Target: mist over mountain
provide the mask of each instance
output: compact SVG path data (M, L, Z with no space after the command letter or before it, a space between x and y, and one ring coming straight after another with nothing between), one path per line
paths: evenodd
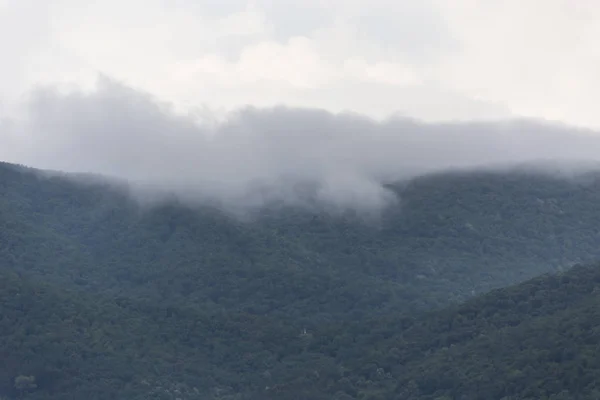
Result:
M596 318L588 304L568 303L578 295L555 288L555 279L536 281L535 287L549 285L564 302L563 307L544 294L530 299L526 285L509 290L521 299L510 304L491 290L517 284L542 274L563 273L576 264L600 260L600 139L594 132L533 120L430 123L398 117L377 121L355 114L283 107L264 109L247 107L218 119L210 112L182 116L146 94L104 78L93 92L60 92L51 88L35 91L21 114L0 122L0 156L20 163L0 163L0 297L3 301L0 351L7 363L0 370L0 397L61 400L75 395L93 400L118 396L134 398L241 400L272 398L356 399L480 397L478 386L497 396L553 397L571 393L597 394L598 389L590 383L597 369L588 358L573 358L574 348L589 353L588 343L577 335L568 353L560 353L552 342L527 342L528 357L539 364L539 370L565 375L560 385L545 385L518 355L519 341L527 334L537 338L551 329L558 337L586 332ZM560 328L574 318L582 320L582 331L573 332ZM506 343L511 359L499 361L499 343ZM584 366L593 367L582 381L573 376ZM565 360L567 366L556 373L555 360ZM472 311L478 316L465 322L463 315ZM54 332L51 340L40 337L42 331ZM592 292L581 278L576 286ZM499 368L485 368L491 357ZM491 384L492 377L501 377L503 384ZM507 305L509 317L497 310ZM507 333L494 337L496 327Z
M98 176L63 174L0 162L0 311L0 352L6 361L0 369L0 395L30 399L66 399L75 395L97 399L112 398L225 399L293 399L302 394L314 399L404 396L415 399L476 393L481 379L493 394L558 394L562 389L579 393L596 393L589 383L596 371L591 369L579 387L574 375L582 358L561 368L548 364L544 354L558 354L553 342L528 342L528 358L566 377L558 387L541 384L517 354L523 335L548 335L548 331L561 332L571 309L556 315L556 320L529 325L521 307L562 307L551 292L529 300L529 285L516 289L513 303L491 297L440 313L410 328L426 312L450 307L489 291L600 258L600 172L586 167L563 170L521 168L431 173L385 186L398 201L384 208L375 223L353 209L334 213L320 203L267 205L249 219L241 219L211 202L186 202L175 196L141 206L128 185ZM484 369L485 360L502 354L499 343L509 343L510 358L495 362L499 369ZM507 327L507 335L487 341L478 334L490 335L497 324ZM587 308L572 310L586 320L596 321ZM491 376L500 376L512 389L490 383ZM573 343L590 353L581 335ZM463 315L473 310L479 317L465 321ZM548 283L560 293L563 280ZM504 311L494 318L496 302ZM597 282L583 277L577 285ZM457 350L443 350L455 342Z
M19 114L0 123L0 158L41 168L75 172L92 172L129 180L146 189L143 194L158 190L175 191L180 197L195 200L217 200L232 207L253 208L276 201L290 205L304 203L306 187L310 188L313 197L321 204L349 209L378 210L398 200L385 186L396 181L450 168L497 167L527 162L548 161L567 163L599 161L600 138L592 132L542 121L522 120L480 122L427 123L400 117L378 121L353 113L334 114L321 110L284 107L266 108L247 107L218 118L210 110L191 115L178 114L165 103L108 78L101 78L94 90L86 92L81 90L63 91L49 87L33 91Z
M0 0L0 393L2 400L600 400L600 94L600 3L595 1L379 0L103 0Z
M112 398L188 400L329 399L373 399L508 398L541 399L593 398L599 394L597 348L599 265L571 268L574 264L600 258L600 172L579 173L569 179L528 171L442 173L423 176L389 187L403 202L386 208L379 224L365 224L358 213L332 214L324 210L295 207L266 208L253 221L243 221L209 204L190 206L175 199L145 208L111 181L72 177L1 163L0 176L0 395L10 399L57 400L83 396L91 400ZM515 287L484 292L549 273Z
M127 293L137 296L188 301L224 307L291 316L299 309L301 318L346 318L356 309L389 309L401 304L404 309L427 309L468 298L474 294L600 257L600 216L596 211L600 195L600 172L581 173L568 179L527 170L458 172L427 175L386 187L400 202L383 210L378 221L366 221L361 213L351 211L334 213L320 207L288 206L267 207L247 220L235 218L227 211L210 204L191 205L171 197L143 208L127 191L109 181L65 177L3 163L0 169L2 188L0 213L2 225L2 251L5 266L65 285L107 293Z

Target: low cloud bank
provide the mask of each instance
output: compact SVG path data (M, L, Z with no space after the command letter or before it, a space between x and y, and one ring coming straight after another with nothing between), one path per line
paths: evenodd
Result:
M452 168L476 168L546 160L570 163L582 161L600 161L600 135L556 124L522 120L488 122L431 124L400 118L377 121L355 114L333 114L322 110L279 107L266 109L246 108L237 111L216 122L210 118L200 121L196 118L179 115L149 96L103 77L93 92L62 92L49 88L38 90L32 94L22 115L0 121L0 158L36 167L78 172L93 172L126 179L141 187L174 191L185 198L218 200L237 207L257 207L271 201L282 201L290 204L303 202L303 193L311 192L322 204L367 210L380 209L395 198L385 187L385 183L425 173Z

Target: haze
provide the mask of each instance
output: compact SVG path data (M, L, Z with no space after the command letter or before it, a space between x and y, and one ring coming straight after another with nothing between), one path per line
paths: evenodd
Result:
M313 184L321 201L341 206L379 208L392 199L382 185L390 181L447 168L478 167L544 160L572 161L599 161L599 82L596 76L600 61L595 39L600 31L600 6L592 1L535 0L492 2L481 0L423 1L358 0L321 2L311 1L145 1L0 0L0 46L4 55L0 73L0 160L65 171L101 173L183 193L260 206L266 199L298 200L298 184Z

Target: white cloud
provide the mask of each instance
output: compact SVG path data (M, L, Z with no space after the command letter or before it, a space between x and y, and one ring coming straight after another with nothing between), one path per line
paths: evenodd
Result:
M346 77L353 78L360 81L371 81L379 83L404 86L405 85L413 85L419 83L419 79L416 73L410 66L404 65L398 63L382 62L371 64L362 59L349 59L344 62L344 68Z
M21 79L0 79L0 86L21 84L22 89L37 83L66 83L73 81L89 88L99 72L149 91L182 107L206 105L230 109L244 104L269 105L282 103L339 109L341 103L346 108L380 117L395 111L413 112L396 106L412 101L416 104L426 104L428 93L439 91L456 93L458 102L469 103L468 96L428 84L422 78L424 68L413 64L424 60L414 58L425 48L434 48L439 34L427 28L435 25L437 18L425 4L416 6L409 2L372 1L368 15L362 12L366 3L359 1L306 2L301 5L283 1L276 7L265 1L245 2L235 0L221 5L183 0L167 3L157 0L109 0L102 2L66 0L46 0L49 8L47 43L27 57L34 62ZM373 114L372 104L382 101L367 98L360 88L372 93L382 89L378 96L389 103ZM440 118L430 108L416 111L418 116ZM308 25L305 29L297 23L293 30L286 30L286 25L293 25L295 14ZM386 7L398 14L398 18L376 19L386 15ZM31 21L23 14L19 23L26 27ZM24 66L25 61L15 60L15 65ZM475 108L472 118L481 116ZM383 43L387 29L390 39ZM226 11L214 12L219 7ZM420 30L419 23L427 26Z
M600 4L594 0L572 2L565 0L431 0L418 2L406 0L357 0L303 1L231 0L218 2L183 0L107 0L99 3L86 0L3 0L0 12L0 45L12 57L0 67L0 88L5 99L37 83L76 82L90 88L98 72L109 75L184 107L202 106L231 109L244 104L265 105L284 104L322 107L336 111L343 107L380 118L395 111L431 120L524 115L600 127L596 106L600 101L600 51L596 43L600 30Z
M556 119L584 125L600 126L600 119L595 109L600 97L600 82L595 72L600 66L600 51L595 43L600 31L600 5L597 1L535 0L524 1L510 0L498 2L479 0L458 0L450 2L439 1L440 9L461 46L461 50L436 67L436 74L446 85L467 94L479 94L482 98L500 101L509 105L516 113L538 117Z

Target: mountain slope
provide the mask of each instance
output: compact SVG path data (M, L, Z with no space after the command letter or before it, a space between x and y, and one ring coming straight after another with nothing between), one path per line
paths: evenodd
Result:
M91 399L297 399L301 398L322 399L490 399L595 399L600 392L600 361L596 355L599 342L600 265L577 266L565 273L540 277L513 287L499 289L447 309L420 315L392 314L359 321L327 324L306 332L298 331L279 319L240 313L209 313L192 306L173 307L122 298L110 299L57 289L8 272L0 272L0 356L0 394L12 398L60 400L85 397ZM30 376L35 386L19 386L16 381Z
M289 356L302 349L297 332L275 320L244 314L206 313L192 307L181 306L177 308L142 302L133 302L125 298L108 299L60 290L50 285L35 283L24 277L0 271L0 356L0 394L12 397L22 396L33 399L69 399L76 398L105 399L125 398L130 399L176 399L205 399L215 391L227 392L256 390L266 380L260 373L275 363L282 350ZM15 381L20 377L34 377L36 387L20 391Z
M0 163L0 258L4 266L56 284L107 294L159 301L175 305L185 301L221 310L278 316L300 327L397 310L425 310L460 301L478 293L525 280L536 275L600 257L600 215L597 211L600 193L597 173L578 180L566 180L525 172L448 173L423 177L393 186L401 202L384 211L379 223L364 223L360 216L288 207L266 210L252 222L243 222L211 206L186 206L174 200L148 208L140 207L122 188L97 180L83 182Z
M314 333L314 341L306 350L330 356L334 365L343 366L342 373L336 376L321 370L315 375L307 374L277 387L266 397L275 399L297 398L295 393L303 391L307 399L327 393L345 399L359 398L380 399L398 398L407 399L596 399L600 394L600 361L596 355L600 340L600 264L586 266L578 266L563 274L543 276L512 287L496 290L468 301L464 304L417 317L395 315L345 325L337 328L328 327Z
M595 172L569 180L520 171L434 174L392 186L401 204L385 210L379 223L365 223L360 216L289 207L267 208L251 221L241 221L211 206L188 206L173 200L145 208L134 202L125 189L103 180L76 180L2 163L0 167L0 358L0 394L12 398L49 399L91 398L163 399L388 399L508 398L525 399L596 398L600 371L594 352L598 343L600 267L578 267L561 274L540 277L512 287L477 296L481 292L566 268L578 261L600 258L600 180ZM447 306L474 296L467 304Z

